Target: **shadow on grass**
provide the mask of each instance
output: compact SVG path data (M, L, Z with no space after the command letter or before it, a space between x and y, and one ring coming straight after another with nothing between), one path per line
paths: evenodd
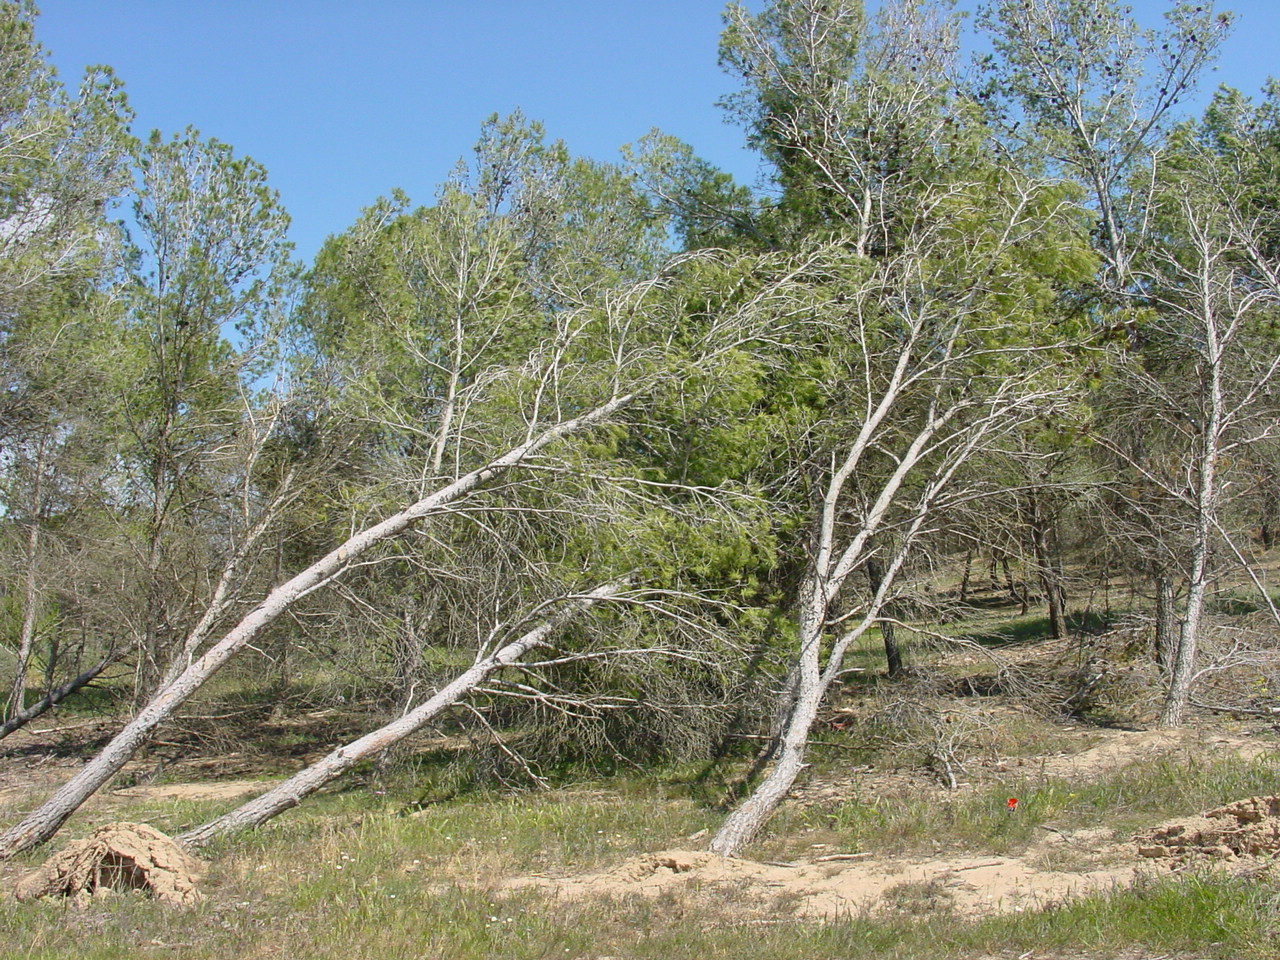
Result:
M964 638L986 647L997 647L1031 643L1051 639L1050 622L1048 616L1028 616L1012 619L994 628L966 633ZM1076 611L1068 615L1068 626L1073 635L1084 636L1102 633L1114 626L1115 618L1095 611Z

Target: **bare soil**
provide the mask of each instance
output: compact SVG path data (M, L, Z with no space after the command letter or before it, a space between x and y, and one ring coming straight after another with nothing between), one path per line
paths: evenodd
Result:
M792 914L807 918L836 918L882 912L921 914L945 907L962 916L980 916L1046 907L1072 897L1128 885L1143 875L1185 868L1191 861L1222 864L1253 875L1275 868L1280 850L1280 795L1248 799L1192 817L1168 822L1131 838L1116 838L1105 827L1066 833L1054 832L1019 856L958 856L879 860L860 854L830 854L789 863L728 859L706 851L677 849L631 858L605 871L572 877L532 876L511 880L510 889L539 887L568 900L640 896L713 897L718 904L735 903L758 915ZM1071 869L1051 869L1054 861L1067 861Z

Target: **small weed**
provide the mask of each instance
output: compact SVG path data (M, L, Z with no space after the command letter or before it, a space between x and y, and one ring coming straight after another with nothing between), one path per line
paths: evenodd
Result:
M926 882L911 882L899 884L888 888L883 896L887 909L911 916L929 916L950 908L954 899L954 895L941 880L936 879Z

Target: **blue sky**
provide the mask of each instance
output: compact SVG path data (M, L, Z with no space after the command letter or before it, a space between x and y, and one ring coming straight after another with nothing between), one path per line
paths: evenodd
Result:
M734 86L716 64L722 0L195 0L45 0L37 31L65 80L75 81L86 64L108 63L125 82L142 133L156 127L169 134L190 124L264 163L293 220L298 254L309 261L326 236L349 227L361 208L398 186L425 203L459 158L467 154L485 117L519 108L576 152L604 160L617 159L619 148L656 126L687 141L704 157L749 182L758 174L755 160L741 148L741 132L726 123L714 102ZM1274 52L1280 37L1280 4L1273 0L1239 0L1218 4L1241 16L1209 85L1225 82L1255 94L1269 75L1280 71ZM1142 21L1155 25L1167 1L1137 0L1132 4Z

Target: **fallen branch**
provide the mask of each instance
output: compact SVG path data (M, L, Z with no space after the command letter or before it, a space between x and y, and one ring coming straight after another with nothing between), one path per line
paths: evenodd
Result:
M110 666L122 659L123 653L113 653L100 660L97 664L66 683L52 690L35 703L29 706L0 725L0 740L29 723L89 684L98 677Z

